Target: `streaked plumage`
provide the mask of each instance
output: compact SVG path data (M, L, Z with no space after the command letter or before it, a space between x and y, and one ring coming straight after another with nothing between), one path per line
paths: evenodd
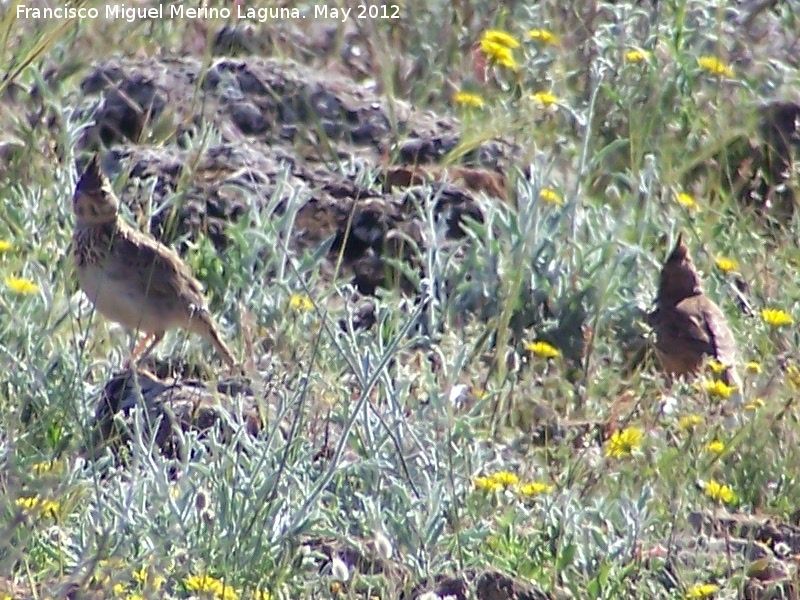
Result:
M217 326L207 308L201 285L176 253L153 238L131 227L119 216L119 201L101 170L98 155L94 154L79 180L73 198L73 208L76 218L73 239L73 249L80 287L103 316L133 330L150 334L133 350L133 360L152 336L152 341L141 357L148 355L169 329L182 328L200 335L211 342L229 365L234 366L234 358L222 339Z

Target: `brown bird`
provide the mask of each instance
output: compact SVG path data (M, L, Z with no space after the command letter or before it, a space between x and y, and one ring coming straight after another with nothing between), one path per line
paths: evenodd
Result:
M656 336L656 352L663 370L672 376L693 375L699 371L706 356L714 359L726 367L722 377L728 385L740 385L734 366L736 359L736 344L733 334L721 309L703 292L702 283L680 234L674 249L668 258L661 272L655 310L648 315L648 322L654 329Z
M201 285L177 254L153 238L133 228L122 219L119 213L120 202L101 170L98 154L94 154L79 180L73 198L73 208L76 218L73 236L73 251L80 287L103 316L133 330L147 333L134 350L130 360L134 361L144 348L141 359L150 353L169 329L181 328L198 334L213 344L231 368L235 363L234 357L222 339L217 326L208 310Z

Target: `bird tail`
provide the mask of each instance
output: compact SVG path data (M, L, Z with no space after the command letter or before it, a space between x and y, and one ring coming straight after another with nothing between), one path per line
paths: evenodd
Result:
M233 368L236 363L235 359L232 353L221 337L219 330L210 313L206 310L201 310L193 315L191 329L209 341L221 355L229 367Z

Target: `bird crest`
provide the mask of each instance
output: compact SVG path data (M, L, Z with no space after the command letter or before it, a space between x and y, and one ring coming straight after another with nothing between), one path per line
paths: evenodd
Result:
M79 225L99 224L116 220L119 210L119 201L114 193L110 183L102 171L99 155L95 152L77 182L73 199L73 208Z

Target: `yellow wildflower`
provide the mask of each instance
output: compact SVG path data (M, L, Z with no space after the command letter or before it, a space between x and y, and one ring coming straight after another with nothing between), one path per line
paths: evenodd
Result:
M725 371L727 367L725 365L714 359L710 359L706 362L708 367L714 374L720 374Z
M454 95L453 100L455 104L472 108L483 108L484 102L480 95L468 92L460 91Z
M630 455L640 447L643 437L643 433L640 428L630 427L623 430L615 432L608 441L605 453L606 457L621 458Z
M548 203L560 206L564 204L563 198L554 190L549 188L545 188L541 190L539 195L540 199Z
M735 386L730 386L721 381L707 381L703 383L703 387L704 391L714 398L729 399L738 388Z
M230 585L226 585L219 579L206 575L196 575L188 577L184 581L184 587L189 591L211 594L217 600L238 600L239 595Z
M533 497L539 495L551 493L554 489L553 485L543 482L533 481L518 486L518 491L521 495Z
M516 485L519 483L519 478L514 474L510 472L506 471L502 471L494 473L491 477L494 481L505 487Z
M475 398L479 400L485 398L487 395L487 391L482 388L474 386L470 388L470 392Z
M148 573L146 569L142 568L138 570L134 570L131 574L131 579L137 583L143 584L147 582L148 578Z
M697 204L693 196L685 192L681 192L676 194L676 200L678 204L687 209L697 209Z
M547 342L543 341L525 343L525 349L539 357L546 358L556 358L561 356L561 352L556 348Z
M738 270L739 269L739 265L738 261L730 258L724 257L719 257L714 261L718 269L725 273Z
M490 476L486 477L478 476L473 478L473 483L476 488L488 492L493 492L502 490L504 486L498 482L494 480L494 478Z
M698 64L700 68L714 75L727 77L730 78L734 77L734 73L730 66L727 65L717 58L712 56L703 56L698 59Z
M512 50L508 47L498 43L486 40L482 40L480 44L481 51L483 52L490 61L511 69L516 68L517 64L513 56Z
M712 584L698 584L690 587L686 594L687 598L696 599L709 598L719 591L719 586Z
M268 591L264 590L257 590L254 594L254 596L255 600L269 600L271 599L271 595Z
M289 307L295 310L309 311L313 309L314 307L313 301L307 296L303 294L291 294L289 301Z
M0 240L0 254L10 251L13 247L13 243L12 245L10 242L4 240Z
M15 501L15 505L30 512L36 512L48 515L55 518L60 506L58 502L37 497L20 497Z
M140 569L132 572L132 580L141 585L145 585L149 584L153 589L158 590L160 589L165 581L165 577L158 575L150 575L146 568Z
M633 49L625 52L625 61L632 63L637 63L645 61L650 58L650 54L648 51L637 49Z
M780 327L794 324L794 319L790 314L780 309L764 308L761 312L762 318L767 324L773 327Z
M530 96L532 100L546 107L549 107L556 104L559 100L557 96L549 92L538 92Z
M703 423L703 419L701 416L694 414L689 414L679 419L678 425L681 430L689 430L694 428L694 427Z
M519 41L512 35L502 30L488 30L482 35L481 43L485 42L498 44L507 48L512 49L518 48L520 45Z
M125 584L121 583L117 583L112 586L112 592L117 596L121 596L126 591L126 587Z
M755 361L749 361L746 366L746 370L753 373L760 374L762 370L762 368L759 362Z
M528 31L528 35L531 39L545 44L554 45L559 45L560 41L559 37L550 31L545 29L532 29Z
M713 480L711 480L704 485L704 494L716 502L728 504L732 503L737 499L732 489L726 485Z
M31 471L37 475L40 475L53 472L57 473L62 470L62 465L57 462L51 462L47 461L45 462L40 462L34 463L31 467Z
M745 405L745 409L748 410L754 411L765 406L765 401L761 398L757 398L749 403Z
M725 444L721 441L715 439L706 445L706 451L716 454L721 454L725 449Z
M39 291L39 287L34 282L28 279L11 276L5 277L5 285L12 291L21 295L33 294Z

